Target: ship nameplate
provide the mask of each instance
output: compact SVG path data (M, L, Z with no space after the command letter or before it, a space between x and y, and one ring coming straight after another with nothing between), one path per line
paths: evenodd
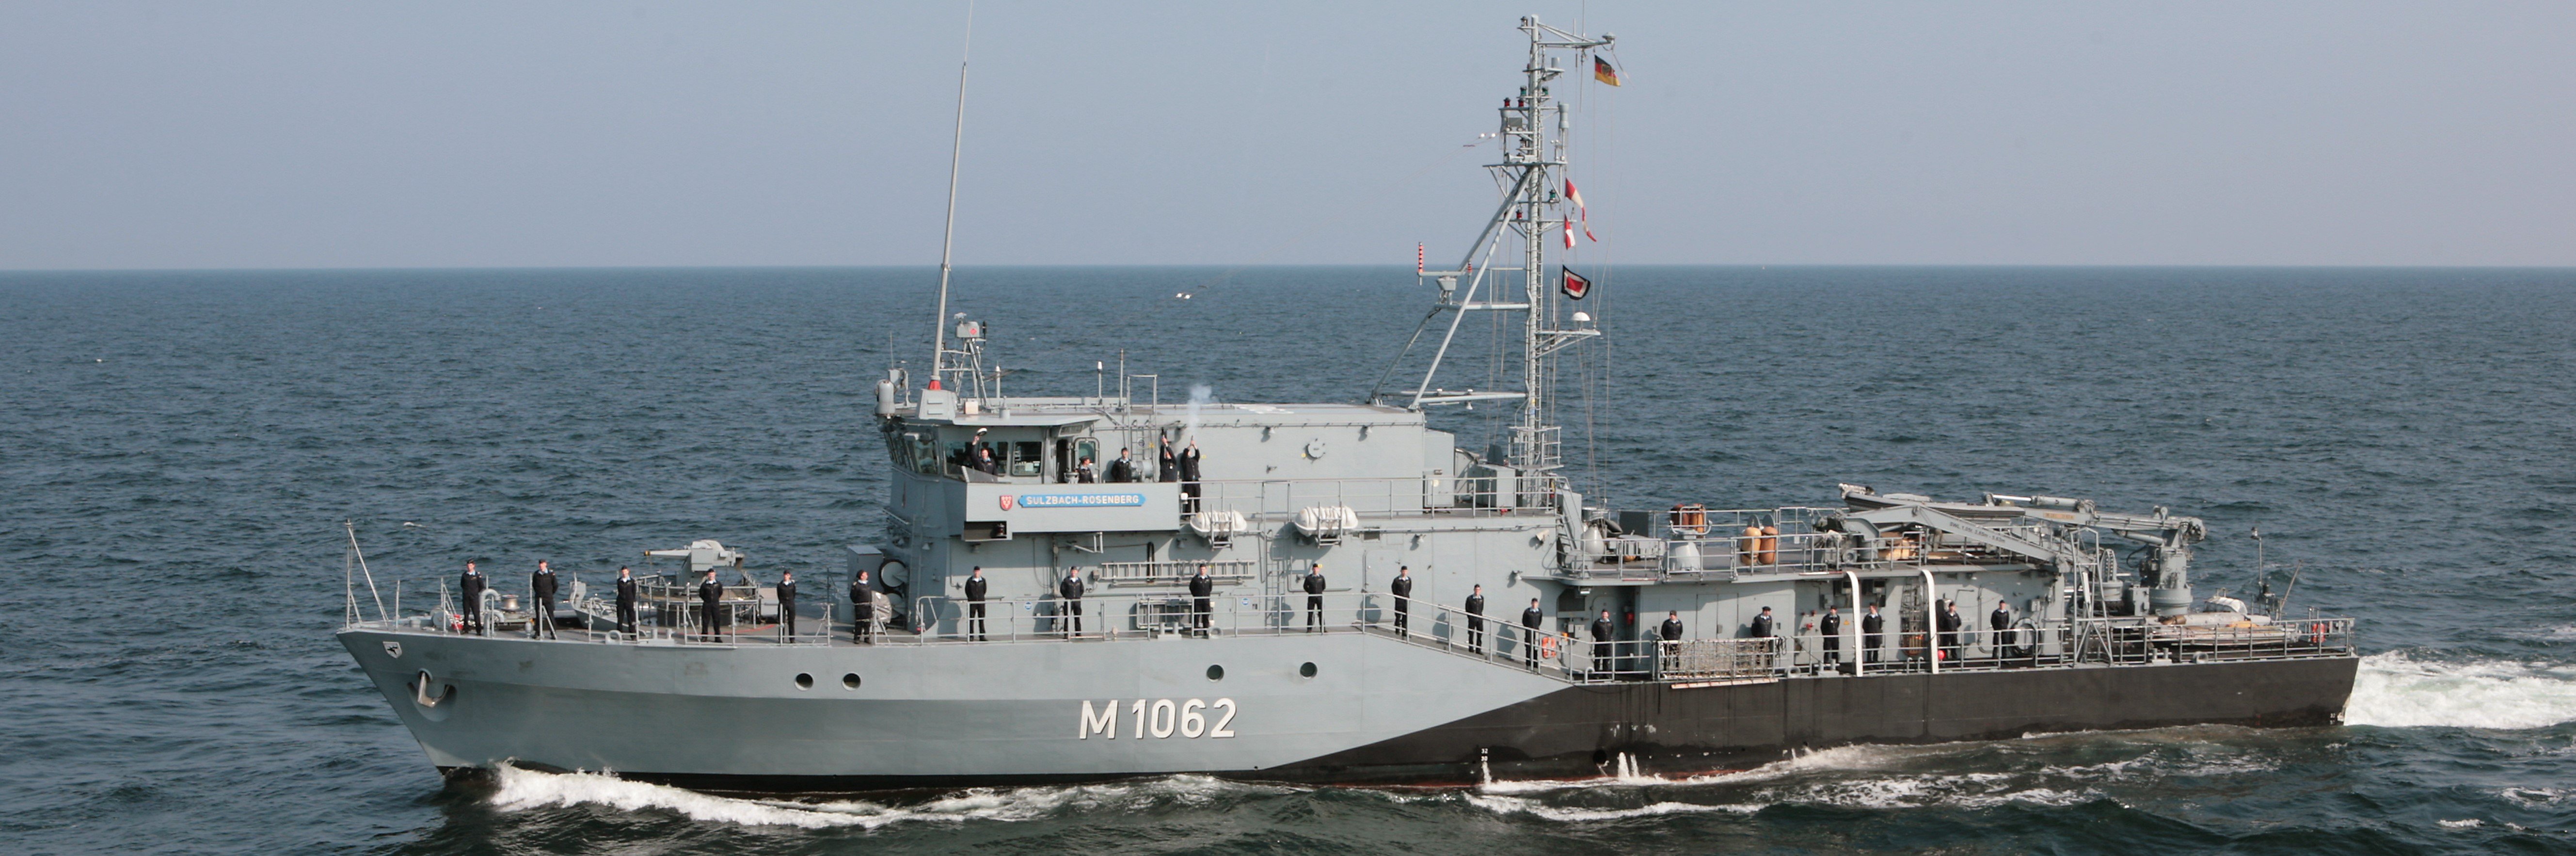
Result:
M1235 737L1236 733L1230 726L1238 711L1238 704L1232 698L1220 698L1211 702L1196 698L1182 699L1135 699L1124 708L1132 724L1132 739L1167 739L1172 737L1221 739ZM1088 740L1096 733L1113 740L1120 736L1118 721L1122 709L1118 699L1110 699L1104 708L1096 708L1088 698L1081 701L1076 738Z
M1145 505L1146 497L1140 493L1082 493L1078 494L1028 494L1015 496L1006 494L999 497L1001 508L1008 510L1015 505L1022 508L1134 507Z

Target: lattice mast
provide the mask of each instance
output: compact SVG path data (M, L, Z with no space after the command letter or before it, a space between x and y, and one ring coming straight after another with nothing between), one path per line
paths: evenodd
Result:
M1493 400L1518 400L1520 407L1509 438L1508 463L1526 473L1544 473L1561 467L1561 428L1554 423L1552 388L1554 353L1599 332L1585 324L1566 328L1548 264L1548 242L1576 226L1563 191L1570 117L1549 87L1566 70L1554 62L1557 53L1572 52L1578 59L1614 40L1609 34L1593 39L1543 24L1534 17L1524 17L1519 26L1531 39L1522 88L1499 108L1502 159L1484 166L1494 171L1505 189L1500 204L1453 270L1418 270L1418 276L1439 284L1439 301L1403 350L1408 353L1439 316L1447 314L1450 321L1416 388L1394 394L1409 395L1408 408ZM1519 390L1447 390L1434 384L1465 317L1471 312L1517 312L1523 314ZM1521 241L1520 265L1499 271L1521 273L1518 300L1504 299L1505 286L1489 262L1502 248L1506 232ZM1373 390L1371 400L1384 401L1389 397Z

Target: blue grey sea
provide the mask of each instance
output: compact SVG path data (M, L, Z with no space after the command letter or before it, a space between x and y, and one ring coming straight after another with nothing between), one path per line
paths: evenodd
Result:
M835 551L878 533L887 463L870 424L871 382L892 362L924 359L935 273L922 269L556 270L0 273L0 785L0 853L1662 853L1666 852L2229 853L2576 852L2576 271L2470 269L1864 268L1646 267L1604 273L1585 307L1603 317L1609 346L1567 366L1563 417L1586 494L1625 507L1830 504L1838 481L1952 497L2037 492L2206 517L2201 590L2253 587L2258 526L2275 581L2299 574L2291 609L2358 616L2367 654L2345 726L2285 731L2187 728L1925 746L1847 746L1723 776L1427 789L1292 787L1188 777L803 801L739 799L581 775L514 773L483 787L446 786L331 636L342 617L344 520L366 546L379 584L415 599L468 560L519 570L541 559L597 576L645 550L716 537L768 568L835 574ZM1097 363L1157 375L1165 398L1202 383L1225 401L1359 399L1429 304L1410 271L1378 268L967 268L957 275L957 308L988 322L1010 393L1090 393ZM1448 385L1494 387L1490 347L1512 333L1470 324ZM1492 409L1438 417L1480 446Z

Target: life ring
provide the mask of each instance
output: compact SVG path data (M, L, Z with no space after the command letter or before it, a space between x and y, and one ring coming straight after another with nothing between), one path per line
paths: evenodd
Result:
M2310 625L2311 644L2322 647L2325 643L2328 628L2326 622L2317 622Z
M1558 642L1556 637L1552 635L1546 635L1541 637L1539 648L1543 658L1555 658L1558 653Z

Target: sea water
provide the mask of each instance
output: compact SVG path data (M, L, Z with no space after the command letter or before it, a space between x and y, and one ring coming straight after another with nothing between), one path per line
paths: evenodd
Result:
M385 599L417 609L469 559L513 591L539 558L597 583L644 551L712 537L747 550L755 567L833 576L840 548L880 533L887 460L871 423L872 383L891 364L924 365L933 273L920 269L0 273L0 468L0 852L590 853L1575 852L2576 852L2576 273L2565 270L1628 268L1594 279L1607 345L1566 360L1559 409L1571 473L1592 499L1631 508L1832 504L1836 481L1971 500L1984 491L2092 497L2111 510L2172 509L2210 522L2196 570L2201 593L2251 594L2257 526L2278 587L2298 573L2291 611L2358 616L2366 656L2345 727L2275 731L2208 727L1819 750L1741 772L1668 779L1610 766L1596 782L1494 782L1468 789L1287 787L1195 777L819 799L741 799L580 774L504 770L490 786L448 789L331 636L343 613L343 520L355 525ZM1089 394L1124 366L1167 403L1359 399L1420 321L1431 291L1397 268L1020 268L961 270L955 307L985 322L1010 394ZM1444 387L1506 387L1514 327L1479 316L1462 325ZM1479 447L1511 414L1490 405L1437 417Z

